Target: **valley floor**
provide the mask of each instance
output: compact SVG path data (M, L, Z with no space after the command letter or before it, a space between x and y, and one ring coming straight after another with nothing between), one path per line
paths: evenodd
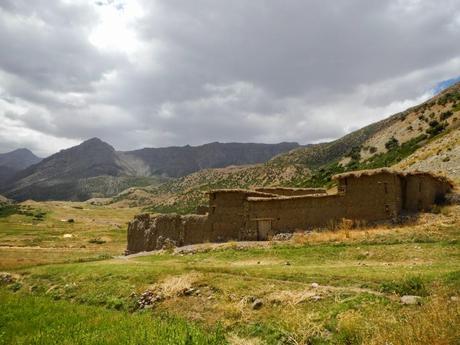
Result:
M203 245L181 249L127 257L120 256L125 248L126 223L138 209L118 209L81 203L30 203L0 215L0 316L0 344L313 344L458 344L460 337L460 206L446 206L401 225L296 234L290 241L247 244L232 243ZM400 301L403 295L421 296L414 304L406 305Z

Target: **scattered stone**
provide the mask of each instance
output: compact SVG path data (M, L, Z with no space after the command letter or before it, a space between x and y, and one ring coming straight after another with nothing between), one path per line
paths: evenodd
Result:
M139 309L147 309L152 308L155 303L160 301L164 299L162 295L157 294L150 290L148 290L141 294L139 301L138 299L138 305Z
M190 288L185 289L183 293L185 296L189 296L194 294L198 292L198 291L200 291L195 288L192 287Z
M420 305L422 300L423 299L419 296L409 295L403 295L400 300L402 304L409 305Z
M278 233L272 237L272 241L286 241L290 240L293 236L293 234L291 233Z
M256 299L252 304L252 309L255 310L256 310L260 309L263 305L263 301L259 299Z
M13 276L12 274L5 272L1 272L0 275L0 282L4 284L10 284L15 282L16 280Z
M314 282L314 283L311 284L311 288L314 288L315 289L319 287L319 284Z
M322 299L323 298L319 295L315 295L311 297L311 300L316 301L318 301Z

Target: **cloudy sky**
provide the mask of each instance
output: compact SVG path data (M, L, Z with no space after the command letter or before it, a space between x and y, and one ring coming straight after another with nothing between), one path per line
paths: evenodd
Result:
M266 142L295 141L306 143L332 139L429 98L439 82L460 76L460 2L456 0L288 0L33 0L0 0L0 153L20 147L29 147L38 155L45 156L96 135L122 151L146 146L193 145L214 141Z

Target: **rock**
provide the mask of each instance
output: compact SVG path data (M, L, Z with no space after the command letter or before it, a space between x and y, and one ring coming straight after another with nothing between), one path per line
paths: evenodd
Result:
M310 299L314 301L318 301L322 299L322 297L318 295L315 295L310 298Z
M288 266L292 264L288 261L286 261L285 264L286 265Z
M419 296L409 295L405 295L401 297L400 301L402 304L409 305L420 305L421 303L422 298Z
M0 272L0 282L6 284L10 284L15 282L15 278L12 275L12 274L5 272Z
M293 234L291 233L278 233L272 237L272 241L286 241L290 240L293 236Z
M314 288L315 289L319 287L319 284L314 282L314 283L311 284L311 288Z
M74 223L75 221L75 220L71 218L72 219L68 219L67 222L70 223Z
M256 310L260 309L263 305L263 301L259 299L256 299L252 304L252 309L255 310Z
M183 293L186 296L188 296L192 295L198 291L197 289L193 288L188 288L184 290Z
M71 238L74 236L71 234L65 234L64 233L63 238Z
M458 301L459 299L459 297L455 296L451 296L450 299L452 301Z

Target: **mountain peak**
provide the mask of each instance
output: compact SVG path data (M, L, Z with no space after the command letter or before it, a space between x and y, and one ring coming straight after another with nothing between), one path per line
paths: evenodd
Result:
M91 148L104 148L112 150L110 151L115 151L115 149L109 144L96 137L94 137L84 141L79 145L75 147L81 147L86 149Z
M25 148L20 148L9 152L0 154L0 166L8 167L14 170L21 170L26 168L31 165L36 164L42 160L34 154L29 149Z

